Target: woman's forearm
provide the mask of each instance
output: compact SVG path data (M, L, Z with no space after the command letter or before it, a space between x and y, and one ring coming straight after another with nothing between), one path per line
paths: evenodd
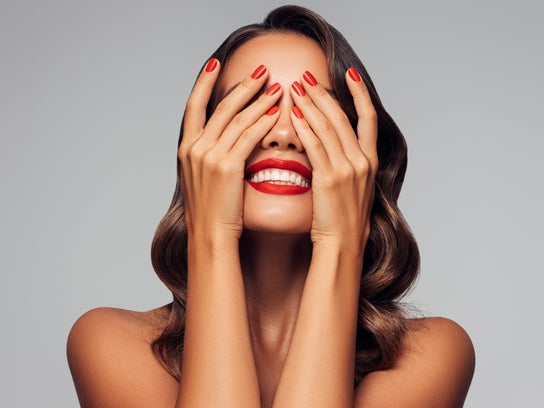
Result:
M296 407L300 408L337 407L335 408L353 407L353 386L358 303L360 273L362 262L361 255L357 253L350 254L338 247L329 245L322 247L314 247L313 257L303 294L294 333L274 401L274 408Z
M243 283L238 252L238 240L229 238L222 241L219 237L189 241L189 263L187 303L184 348L180 386L176 407L260 407L259 389L250 339Z

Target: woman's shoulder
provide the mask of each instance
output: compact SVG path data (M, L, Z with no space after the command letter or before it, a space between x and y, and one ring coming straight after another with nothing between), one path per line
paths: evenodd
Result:
M152 350L151 343L160 333L168 314L168 305L145 312L138 312L113 308L96 308L85 313L75 322L69 334L67 344L67 355L70 368L81 403L88 402L90 406L121 406L135 396L133 389L145 390L144 383L155 383L155 390L162 390L167 396L175 387L175 381L162 366ZM157 396L142 396L141 398L153 398ZM108 390L116 390L114 394ZM100 398L99 404L95 398Z
M85 338L89 336L95 337L105 335L110 338L120 336L129 336L135 340L138 338L145 341L150 335L154 336L154 332L160 329L168 315L169 304L152 310L141 312L109 307L100 307L88 311L78 318L72 327L69 337L69 341L75 337L79 337L83 333Z
M469 357L474 354L472 342L469 336L462 326L450 319L443 317L428 317L424 318L407 319L407 331L403 346L404 352L407 353L411 350L420 349L441 351L446 351L450 349L454 349L458 352L465 354Z
M432 406L457 407L462 406L472 379L475 365L475 351L470 337L460 325L452 320L441 317L409 319L407 323L407 332L402 342L400 355L394 365L389 369L370 373L359 385L357 391L357 406L365 406L372 401L383 400L385 394L391 399L391 406L407 407ZM395 389L396 393L390 393L390 389Z

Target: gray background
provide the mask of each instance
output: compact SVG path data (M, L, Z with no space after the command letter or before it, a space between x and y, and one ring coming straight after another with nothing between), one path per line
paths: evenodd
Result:
M209 2L202 0L188 6L179 1L33 1L3 2L0 13L1 75L0 223L2 287L0 407L74 407L78 405L65 358L65 340L72 323L85 310L104 305L144 311L168 302L170 297L150 267L149 248L155 227L168 205L174 187L177 132L185 100L199 67L225 36L240 25L262 20L266 12L282 3L269 0L266 5L239 0ZM544 38L538 1L419 1L348 2L336 1L299 2L312 8L343 32L367 65L385 104L407 137L411 160L400 204L419 241L423 260L421 281L408 300L427 314L448 316L463 325L473 338L477 353L477 368L466 407L544 407L542 392L541 263L544 202L540 166L543 133L536 114L542 112Z

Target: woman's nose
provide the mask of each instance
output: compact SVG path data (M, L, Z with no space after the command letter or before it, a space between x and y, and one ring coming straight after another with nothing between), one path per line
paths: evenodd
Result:
M279 107L279 118L275 124L265 137L261 140L261 147L264 149L293 150L303 153L304 149L292 123L291 116L291 111L293 104L289 96L289 101L281 100Z

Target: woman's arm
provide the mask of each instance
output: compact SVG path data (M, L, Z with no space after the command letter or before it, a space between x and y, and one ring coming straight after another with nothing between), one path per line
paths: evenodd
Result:
M295 407L299 408L310 407L352 407L353 388L358 289L359 283L356 270L359 262L357 258L343 252L341 248L329 246L323 249L314 248L312 263L305 286L294 333L274 401L274 407L280 408Z
M314 171L312 190L314 197L314 217L312 229L313 255L290 348L274 401L275 408L297 407L422 408L457 408L462 407L474 371L474 351L469 338L461 327L446 319L424 319L410 321L407 334L402 342L401 353L393 367L367 375L354 392L353 386L359 287L363 252L369 232L369 216L373 197L374 175L377 168L376 140L377 134L376 115L366 88L355 71L348 72L346 80L353 96L359 118L356 135L350 132L345 117L323 88L305 75L303 80L307 95L292 94L300 110L293 118L293 122L310 158Z
M264 66L257 68L258 74L248 75L219 105L210 119L206 122L206 107L219 73L219 62L213 60L200 75L187 103L179 155L182 165L182 184L188 237L188 280L184 348L179 385L166 371L151 352L148 341L142 341L140 329L126 330L130 326L107 310L96 310L80 319L73 328L68 343L68 357L82 407L93 408L135 407L139 408L260 407L259 387L250 339L238 244L242 229L242 202L245 159L277 120L278 113L266 114L282 94L281 89L272 95L265 93L244 109L266 82L269 74Z
M185 200L185 216L188 232L188 282L184 350L177 407L260 407L260 395L250 338L244 288L239 256L239 241L242 231L243 184L245 160L258 142L276 122L277 114L265 115L281 94L269 95L265 93L247 108L240 112L266 82L268 73L264 66L260 66L227 96L220 103L211 117L206 123L205 112L219 69L204 70L188 101L184 123L184 136L178 153L183 167L182 182Z
M353 131L348 119L340 107L309 72L302 77L306 93L293 92L293 98L299 110L292 115L292 120L312 165L313 222L312 229L313 254L293 337L274 402L274 407L338 407L353 407L353 384L359 289L364 249L370 230L369 225L374 189L374 175L377 168L376 140L377 134L376 114L366 88L358 75L351 77L346 72L346 80L353 96L359 117L358 134Z

